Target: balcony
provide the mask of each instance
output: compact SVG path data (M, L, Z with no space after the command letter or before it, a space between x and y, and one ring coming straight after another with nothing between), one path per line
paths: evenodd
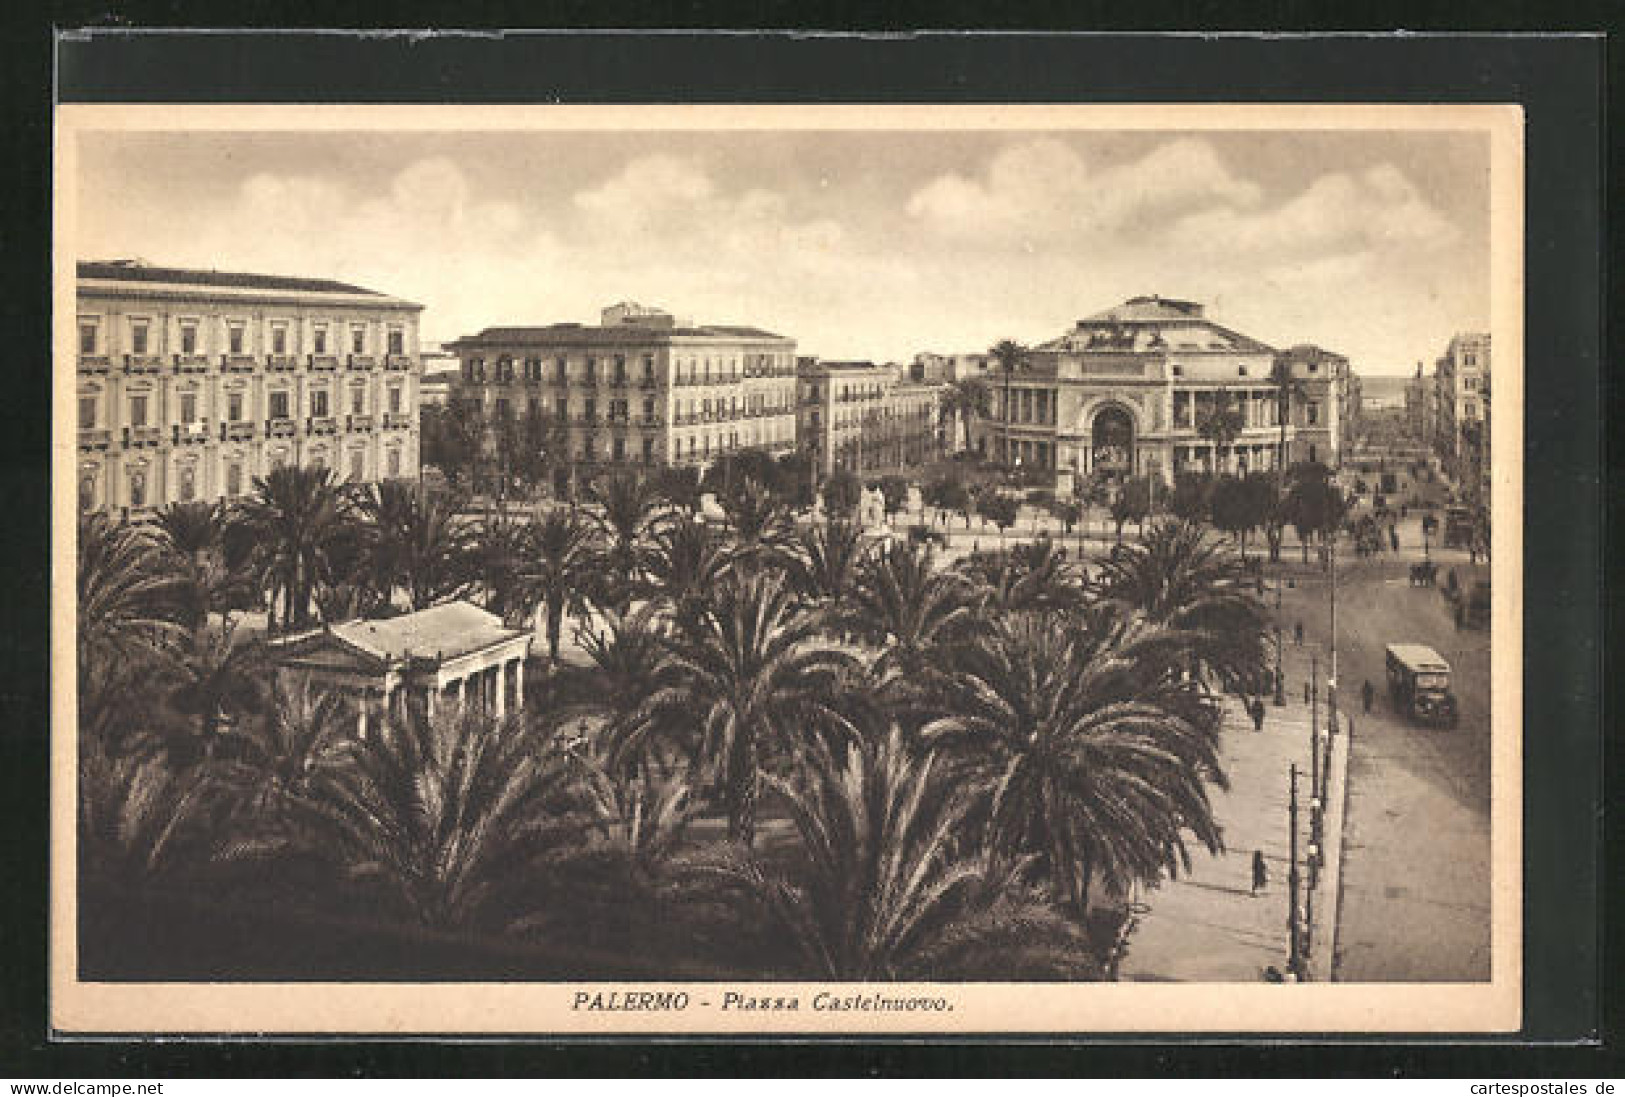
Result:
M83 373L98 374L107 374L110 369L110 359L106 356L102 356L79 354L78 359L78 370Z
M313 416L308 419L307 424L308 433L312 435L332 435L337 433L338 426L336 418L331 416Z
M643 415L639 421L639 425L646 428L655 427L660 427L663 423L663 418L658 415Z
M267 438L291 438L296 434L297 428L295 420L290 417L274 417L266 419L265 432Z
M272 372L292 372L297 368L298 362L294 356L286 355L272 355L267 358L267 369Z
M162 369L162 359L155 355L125 355L124 372L128 374L156 374Z
M313 371L335 371L338 366L338 359L337 355L314 354L309 357L309 368Z
M156 446L160 443L162 435L160 428L156 426L136 426L124 428L123 435L124 445L131 448Z
M391 353L384 358L383 364L384 370L401 371L409 371L412 367L412 359L411 355Z
M190 422L175 424L173 428L173 441L174 445L202 444L208 440L208 423L202 419Z
M374 424L373 416L369 414L349 414L346 419L346 430L353 432L368 432L372 431Z
M174 371L178 374L194 374L207 372L210 364L207 356L199 354L174 354Z
M352 371L370 371L376 367L377 360L374 356L368 355L352 354L348 357L347 368Z
M656 377L651 374L645 374L639 380L639 387L645 389L655 389L658 384Z
M222 355L221 367L224 372L231 373L249 373L254 371L256 364L256 360L252 355L236 354Z
M628 386L629 380L625 374L612 376L609 383L611 388L618 389L623 389Z
M106 449L111 443L111 431L105 428L79 428L78 433L78 448L85 450Z
M253 440L255 436L255 423L245 420L221 422L221 437L222 441L240 442Z
M410 414L403 412L386 412L383 416L383 429L402 429L409 428L412 424L412 418Z

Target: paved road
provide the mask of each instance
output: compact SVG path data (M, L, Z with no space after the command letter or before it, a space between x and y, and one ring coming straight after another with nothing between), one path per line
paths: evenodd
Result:
M1457 630L1438 591L1409 587L1403 563L1390 559L1340 565L1338 622L1342 709L1355 719L1345 843L1337 978L1342 981L1477 981L1489 978L1490 907L1489 744L1489 632ZM1421 729L1390 710L1385 685L1383 646L1394 641L1422 642L1435 648L1452 664L1462 720L1456 730ZM1324 583L1301 583L1287 594L1284 610L1289 641L1293 621L1302 618L1310 644L1329 635L1328 602ZM1359 711L1360 685L1369 678L1378 696L1371 715ZM1487 568L1474 569L1454 564L1464 583L1470 574L1487 576Z

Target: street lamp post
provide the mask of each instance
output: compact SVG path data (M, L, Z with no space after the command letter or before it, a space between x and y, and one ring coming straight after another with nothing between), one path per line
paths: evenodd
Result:
M1274 706L1283 708L1286 703L1284 687L1283 662L1283 605L1284 571L1278 559L1276 580L1275 663L1275 677Z
M1294 763L1290 765L1289 826L1289 856L1288 893L1289 909L1287 923L1289 931L1289 947L1288 970L1295 975L1301 975L1300 931L1298 898L1300 885L1297 842L1298 794L1298 766Z

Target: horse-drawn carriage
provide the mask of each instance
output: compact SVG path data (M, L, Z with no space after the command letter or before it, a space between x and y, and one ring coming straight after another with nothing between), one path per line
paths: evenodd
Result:
M1431 587L1435 586L1437 577L1437 565L1430 560L1412 564L1409 570L1409 578L1411 586L1420 586Z

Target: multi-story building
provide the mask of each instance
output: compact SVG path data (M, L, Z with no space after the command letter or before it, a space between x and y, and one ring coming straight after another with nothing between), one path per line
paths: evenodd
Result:
M834 361L803 357L798 362L797 444L812 456L817 476L827 476L839 468L859 475L921 465L937 455L939 448L939 407L942 384L915 378L915 370L865 361Z
M351 285L322 279L165 268L123 260L77 264L78 497L80 506L139 517L168 502L228 499L251 492L253 479L285 463L326 466L348 482L418 475L418 338L420 305Z
M1346 357L1310 344L1300 344L1281 352L1280 358L1288 363L1301 388L1301 396L1293 400L1291 412L1294 431L1289 447L1289 463L1316 462L1335 468L1341 463L1347 424L1357 416L1350 413L1351 371Z
M795 341L754 327L715 325L694 326L657 309L624 303L603 309L599 326L564 323L534 327L493 327L446 345L461 362L451 399L475 403L488 419L542 415L555 425L569 462L558 467L562 479L620 465L706 465L722 454L749 447L787 453L796 447Z
M1424 375L1422 362L1416 362L1414 377L1407 380L1404 393L1405 422L1408 433L1414 438L1430 445L1436 434L1436 393L1435 378Z
M1452 338L1443 355L1437 360L1434 377L1437 413L1435 443L1448 475L1460 482L1486 477L1489 464L1489 412L1488 395L1491 367L1491 342L1488 333L1460 333Z
M1336 419L1347 374L1347 359L1308 346L1286 354L1309 393L1284 431L1287 451L1283 456L1277 395L1269 380L1277 350L1208 319L1201 304L1147 295L1083 319L1064 335L1029 350L1024 366L1007 375L994 365L983 373L993 400L992 415L973 424L973 446L987 457L1052 473L1058 490L1069 490L1080 477L1150 475L1168 482L1185 469L1238 472L1276 468L1284 459L1336 462ZM1206 438L1201 426L1223 408L1235 413L1238 429L1233 439Z

